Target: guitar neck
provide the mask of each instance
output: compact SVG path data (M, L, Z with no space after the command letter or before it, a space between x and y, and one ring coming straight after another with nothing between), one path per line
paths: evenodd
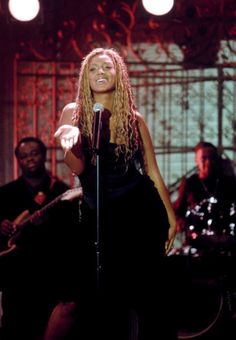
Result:
M33 223L40 217L44 215L46 211L53 207L55 205L60 201L64 194L61 194L61 195L57 197L46 205L41 208L42 209L37 210L32 214L25 220L21 223L18 224L17 227L18 230L21 229L29 224Z
M60 201L65 200L72 200L77 197L81 199L82 197L82 190L79 186L79 188L76 188L70 189L58 196L40 209L35 211L33 214L28 217L22 222L18 224L17 225L17 230L19 230L31 223L33 223L40 217L44 215L46 211L50 209Z

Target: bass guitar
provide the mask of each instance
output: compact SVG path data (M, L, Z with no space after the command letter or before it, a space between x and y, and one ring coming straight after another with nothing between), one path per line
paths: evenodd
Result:
M13 222L14 226L14 230L12 234L7 238L6 236L6 245L0 247L1 248L0 253L0 257L4 256L16 249L16 241L20 235L21 231L28 225L37 222L46 212L57 204L61 201L67 200L71 201L76 198L82 198L83 194L81 186L76 188L70 189L58 196L40 209L35 211L34 213L30 215L28 210L23 211Z

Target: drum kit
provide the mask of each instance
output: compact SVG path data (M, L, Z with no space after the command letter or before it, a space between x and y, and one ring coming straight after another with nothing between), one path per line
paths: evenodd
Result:
M178 339L209 339L214 339L213 332L218 332L222 322L227 322L227 328L236 317L236 281L233 274L236 262L236 207L234 202L224 206L214 197L210 197L209 199L205 199L195 206L187 211L186 216L186 227L184 232L183 243L180 247L174 248L169 257L170 260L176 273L177 281L178 297L176 301L180 309L177 322L178 326Z
M236 230L236 210L235 203L225 204L221 204L216 197L212 197L203 200L192 208L187 210L186 215L186 226L185 230L186 236L186 241L190 246L195 247L200 251L206 251L213 248L217 251L226 251L230 250L231 246L235 244Z

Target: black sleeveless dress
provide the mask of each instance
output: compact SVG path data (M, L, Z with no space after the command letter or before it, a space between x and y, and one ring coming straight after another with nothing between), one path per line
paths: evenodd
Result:
M82 217L83 240L87 246L86 250L93 254L97 264L96 242L99 233L99 250L101 269L101 279L104 285L117 284L121 287L133 287L145 277L145 282L149 275L151 280L158 273L158 262L165 252L165 242L167 238L169 225L166 210L158 192L152 180L139 169L141 152L137 152L126 166L123 155L117 156L115 152L116 145L109 142L109 135L107 131L102 133L98 156L99 172L97 166L91 163L94 154L85 138L83 140L86 165L86 171L79 177L83 188L84 198L81 209ZM95 208L99 202L99 210Z
M89 328L93 332L90 326L91 311L96 311L94 317L99 328L105 322L103 339L126 339L127 331L127 326L130 322L130 310L135 310L139 325L139 339L155 339L162 334L166 334L164 327L168 313L165 289L167 289L164 271L165 245L168 235L169 224L166 210L158 192L152 180L140 170L140 152L137 152L126 166L122 153L118 158L115 152L116 145L109 142L109 132L103 130L101 135L100 150L95 156L99 169L92 161L94 153L90 147L87 139L83 138L83 147L86 163L85 172L79 177L83 188L84 198L81 207L81 214L82 218L80 227L81 235L79 242L83 260L80 264L80 285L79 306L84 306L81 318L86 315L85 310L87 310L89 324L85 331L86 335ZM98 311L93 305L99 295ZM105 310L105 317L101 320ZM169 335L168 340L173 339ZM96 208L99 202L98 211Z

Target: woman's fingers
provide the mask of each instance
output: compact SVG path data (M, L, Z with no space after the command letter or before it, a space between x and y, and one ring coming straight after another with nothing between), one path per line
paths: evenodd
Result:
M74 145L77 143L79 134L79 129L78 132L74 137L73 142Z
M70 149L72 146L72 141L68 139L64 138L61 138L61 145L63 149Z

